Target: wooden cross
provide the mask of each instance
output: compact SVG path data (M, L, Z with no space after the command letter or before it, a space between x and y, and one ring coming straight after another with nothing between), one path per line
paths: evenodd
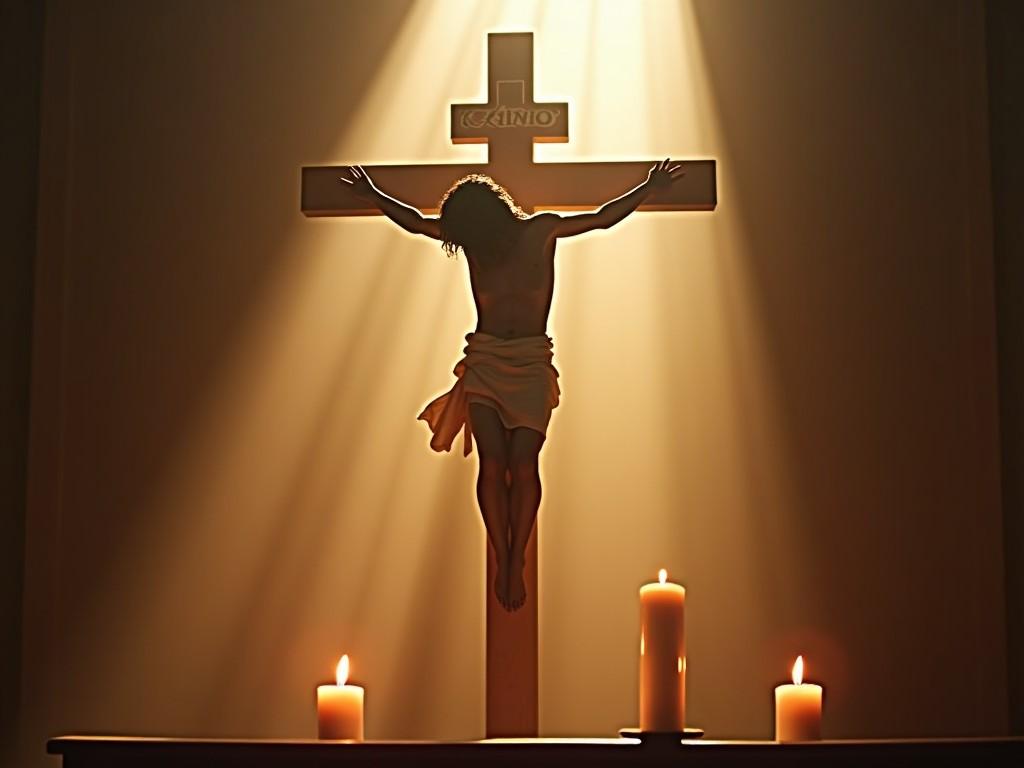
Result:
M593 209L642 182L654 161L535 163L532 155L534 142L568 142L568 103L535 103L533 92L533 33L489 33L488 38L488 94L487 103L451 105L451 136L453 143L487 143L488 163L481 164L397 165L365 166L377 185L425 213L436 213L441 195L456 180L472 172L490 175L508 190L525 211ZM497 571L494 556L487 545L486 736L536 736L538 731L537 526L527 547L524 576L528 598L525 606L512 614L501 608L491 588ZM349 186L338 182L346 166L302 167L301 210L307 216L360 216L381 214L351 193ZM715 160L685 161L686 176L648 198L639 210L713 210L717 202Z

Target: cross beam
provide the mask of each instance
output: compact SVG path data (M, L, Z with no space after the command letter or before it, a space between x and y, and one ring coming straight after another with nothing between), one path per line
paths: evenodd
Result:
M525 210L586 210L595 208L642 182L655 161L571 163L533 163L532 159L527 168L501 168L496 164L381 165L365 167L377 185L425 213L437 213L440 197L455 180L472 173L483 173L493 177L506 188ZM380 215L379 209L369 207L338 182L346 166L321 166L302 168L302 212L308 217ZM655 193L638 208L642 211L711 211L717 206L715 160L690 160L685 162L686 175L667 190Z
M491 175L509 191L525 211L593 209L639 184L655 161L536 163L532 155L535 142L568 142L568 103L535 103L533 92L533 33L489 33L488 38L488 94L486 103L451 105L451 138L454 143L486 143L489 157L485 164L390 165L365 166L377 185L425 213L436 213L441 195L454 181L470 173ZM487 737L538 735L538 629L537 526L527 547L524 575L528 602L513 614L502 609L491 589L496 575L495 557L487 545L487 644L486 725ZM364 216L382 213L351 194L349 186L338 182L346 166L302 167L301 211L307 216ZM670 187L649 197L639 210L686 211L714 210L717 200L715 160L685 160L686 175Z

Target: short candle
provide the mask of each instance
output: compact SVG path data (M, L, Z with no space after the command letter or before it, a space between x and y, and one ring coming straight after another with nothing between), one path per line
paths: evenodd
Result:
M359 686L346 684L349 670L349 660L347 655L343 655L336 669L337 685L320 685L317 690L318 736L323 739L363 740L364 718L364 689Z
M648 732L683 732L685 725L685 688L686 666L684 623L685 589L681 585L668 582L665 569L660 569L658 583L644 584L640 590L641 614L639 716L640 730Z
M799 655L793 668L793 684L783 684L775 688L775 728L776 740L780 742L813 741L821 739L822 701L823 686L803 682L803 658Z

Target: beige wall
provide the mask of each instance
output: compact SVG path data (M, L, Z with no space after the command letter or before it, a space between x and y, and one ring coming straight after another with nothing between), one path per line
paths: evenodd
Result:
M483 733L483 533L471 496L475 461L430 454L418 407L446 386L472 316L462 264L376 220L308 221L297 210L301 164L471 158L480 148L447 146L446 104L481 93L484 33L496 29L536 29L539 96L572 98L572 144L545 149L545 157L717 157L720 206L714 214L649 214L562 247L552 329L564 392L543 457L545 498L541 513L541 727L547 735L606 735L635 722L637 587L663 565L688 586L689 720L719 737L771 737L771 692L799 651L827 690L827 736L1000 734L1007 727L982 18L973 2L649 2L625 19L619 4L202 3L51 3L43 99L41 206L27 548L24 687L25 749L37 756L44 736L69 732L272 737L313 736L313 689L345 650L368 691L367 735L378 738L475 738Z

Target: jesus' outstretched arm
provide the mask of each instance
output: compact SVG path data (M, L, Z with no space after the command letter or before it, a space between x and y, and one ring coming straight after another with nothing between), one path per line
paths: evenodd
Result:
M565 237L581 234L596 229L606 229L616 224L633 212L654 192L668 188L685 174L682 164L678 164L667 158L651 167L647 180L628 192L604 204L597 211L567 216L547 215L557 220L554 224L554 236Z
M436 239L441 239L438 217L425 217L419 210L388 195L377 188L361 166L350 166L346 175L341 177L341 182L349 185L356 196L363 200L376 206L389 218L405 230L414 234L421 234Z

